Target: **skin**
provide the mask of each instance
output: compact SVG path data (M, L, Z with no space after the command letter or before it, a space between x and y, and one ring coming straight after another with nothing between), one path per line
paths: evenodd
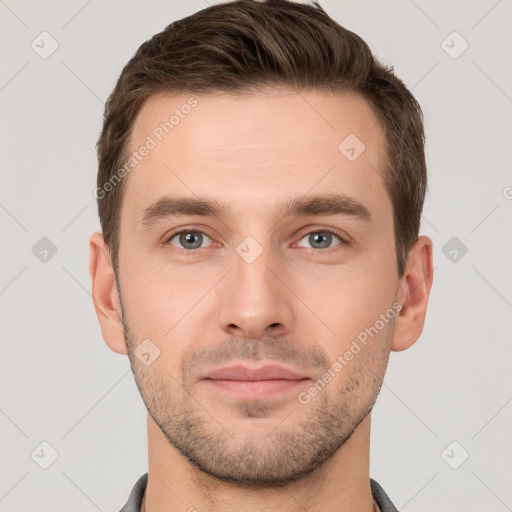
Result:
M105 342L113 351L129 356L134 376L148 411L149 477L144 506L150 512L195 510L222 511L367 511L373 510L369 481L370 413L381 386L390 352L408 349L422 333L432 281L432 240L422 235L409 253L405 275L399 280L394 242L392 205L382 178L385 159L383 130L368 103L355 93L269 91L241 97L226 94L194 95L199 104L128 175L120 216L119 295L109 252L100 232L90 238L90 269L93 299ZM292 390L258 399L232 395L200 379L207 371L236 362L254 368L276 363L309 377ZM334 192L347 194L365 205L371 213L370 223L348 215L278 216L277 207L287 199ZM197 216L166 217L144 228L141 222L143 210L165 195L207 196L229 205L233 216L221 218ZM307 405L298 400L298 392L305 391L351 346L352 341L398 301L402 307L392 322L387 323ZM154 95L146 102L135 122L129 150L138 149L157 125L188 100L191 95ZM352 132L367 146L357 159L350 162L337 147ZM263 252L250 264L235 250L248 235L255 239ZM158 347L159 355L148 367L133 352L147 337ZM178 227L206 234L195 253L179 235L168 241ZM312 234L322 239L323 227L338 231L321 249Z

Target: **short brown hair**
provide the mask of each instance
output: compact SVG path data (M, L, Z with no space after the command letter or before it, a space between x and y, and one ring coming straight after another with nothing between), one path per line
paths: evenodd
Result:
M418 238L427 183L424 143L423 115L419 104L401 80L394 75L392 67L385 66L376 59L365 41L330 18L317 2L307 5L284 0L238 0L211 6L173 23L141 45L123 69L115 87L106 103L102 131L97 144L98 160L97 190L101 189L123 164L135 119L148 97L157 93L255 92L270 86L295 90L312 89L331 92L351 91L359 93L368 101L382 124L386 137L385 185L393 205L395 245L399 278L404 273L408 252ZM96 195L102 231L117 274L119 242L119 223L125 178L107 194Z

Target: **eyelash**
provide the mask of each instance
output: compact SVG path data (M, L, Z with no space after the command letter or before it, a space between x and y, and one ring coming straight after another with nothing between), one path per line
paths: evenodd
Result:
M335 236L339 239L341 243L329 248L322 249L308 248L307 247L304 249L309 249L315 251L328 252L335 249L340 246L348 245L348 241L343 237L335 230L330 228L322 228L320 229L314 229L303 234L300 239L301 240L306 236L315 233L327 233L331 234ZM177 236L184 233L199 233L205 235L212 240L214 240L206 233L198 229L190 228L185 228L172 233L169 237L167 237L163 243L165 245L173 245L169 242ZM180 247L172 246L175 248L185 252L193 255L197 251L201 249L206 249L209 247L203 247L192 249L185 249Z

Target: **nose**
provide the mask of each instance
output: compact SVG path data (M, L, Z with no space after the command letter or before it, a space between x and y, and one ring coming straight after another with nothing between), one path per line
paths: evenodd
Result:
M284 283L287 279L277 261L273 257L269 249L262 252L255 260L250 263L236 253L233 258L233 268L222 281L219 298L218 321L221 328L231 336L246 336L250 338L261 338L267 336L285 335L292 329L294 318L292 292Z

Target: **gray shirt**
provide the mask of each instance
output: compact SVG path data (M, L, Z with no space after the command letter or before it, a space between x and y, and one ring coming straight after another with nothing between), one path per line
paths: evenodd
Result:
M139 478L131 492L127 502L120 512L140 512L143 495L147 485L148 473L146 473ZM374 498L382 512L398 512L397 508L396 508L380 485L374 480L370 478L371 491Z

